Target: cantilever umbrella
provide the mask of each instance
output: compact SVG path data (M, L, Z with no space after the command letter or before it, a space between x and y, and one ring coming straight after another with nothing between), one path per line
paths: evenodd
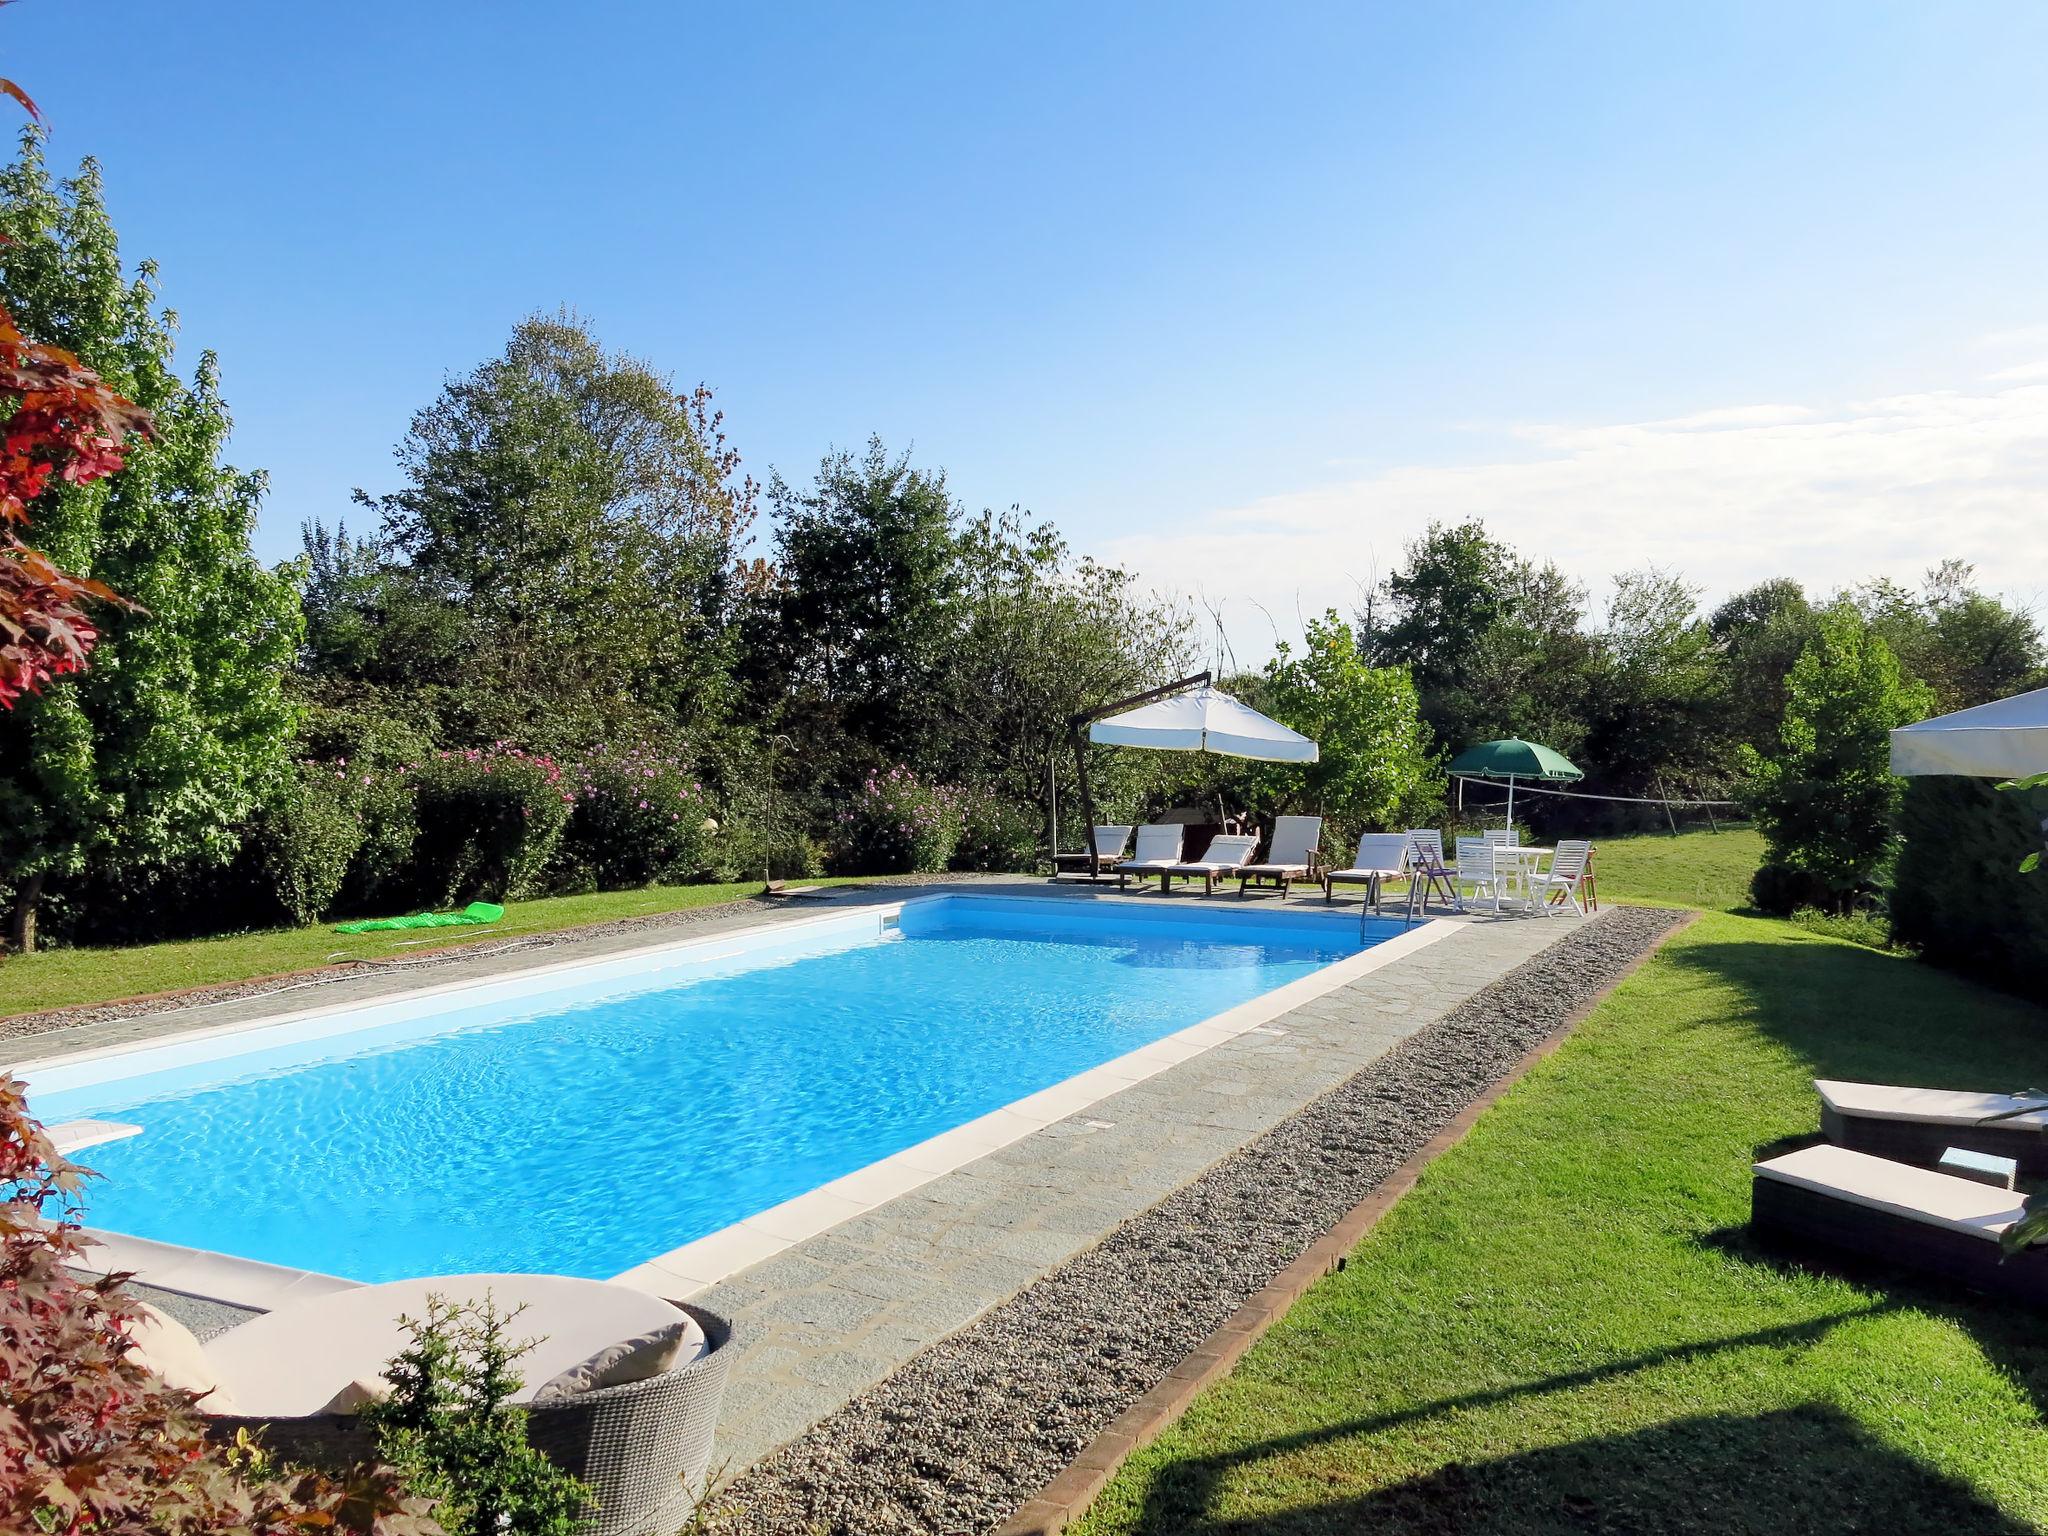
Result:
M2048 770L2048 687L1943 715L1895 729L1890 734L1891 771L1901 776L1938 775L2001 778L2027 776Z
M1211 686L1211 675L1205 672L1073 716L1068 723L1088 831L1091 876L1099 871L1099 850L1095 849L1093 800L1088 785L1082 727L1087 727L1087 740L1108 744L1170 750L1203 751L1265 761L1311 763L1318 760L1318 744Z
M1205 683L1191 690L1161 698L1089 724L1089 740L1099 743L1173 750L1203 751L1265 761L1311 763L1318 760L1319 748L1313 741Z
M1570 782L1583 778L1582 771L1549 747L1515 738L1487 742L1465 749L1449 764L1449 772L1454 776L1506 779L1508 786L1507 821L1512 824L1515 785L1518 779Z

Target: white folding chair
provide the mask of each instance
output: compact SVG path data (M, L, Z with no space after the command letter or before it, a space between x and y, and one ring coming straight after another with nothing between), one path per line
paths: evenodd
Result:
M1548 870L1531 878L1531 897L1541 901L1541 910L1548 915L1552 903L1560 896L1580 916L1586 916L1583 894L1591 851L1590 840L1562 840L1557 845Z
M1457 854L1456 881L1461 893L1469 886L1473 899L1489 899L1495 912L1500 911L1502 894L1496 870L1494 854L1495 844L1486 838L1459 838L1456 842Z

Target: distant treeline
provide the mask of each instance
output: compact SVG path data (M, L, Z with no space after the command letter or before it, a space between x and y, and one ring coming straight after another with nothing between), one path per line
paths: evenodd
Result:
M181 381L151 271L124 273L94 167L54 182L33 139L0 181L0 293L29 334L69 347L156 414L163 432L108 483L52 490L36 524L55 554L139 600L140 609L110 612L93 668L0 717L0 891L14 940L127 941L494 895L837 869L1031 868L1046 852L1048 794L1059 781L1063 846L1079 846L1065 727L1071 714L1200 666L1201 636L1189 606L1070 549L1053 526L1022 512L964 508L944 476L879 443L828 452L808 479L747 475L708 388L679 389L651 364L605 348L576 314L540 314L517 324L501 354L451 378L397 447L398 489L306 520L303 555L269 570L248 547L263 478L222 464L228 422L210 353ZM1097 749L1090 765L1104 818L1124 820L1190 802L1264 815L1309 808L1329 818L1332 840L1443 815L1446 755L1475 740L1521 734L1572 756L1599 793L1725 797L1743 774L1741 747L1777 754L1789 674L1827 612L1852 613L1949 707L2000 695L2039 678L2043 647L2033 619L1975 590L1967 566L1943 565L1916 591L1879 582L1830 598L1773 580L1706 612L1680 576L1651 570L1621 577L1597 608L1584 586L1470 525L1432 528L1357 615L1328 614L1263 668L1223 683L1324 745L1311 771L1198 756ZM1588 801L1529 809L1549 825L1586 822Z

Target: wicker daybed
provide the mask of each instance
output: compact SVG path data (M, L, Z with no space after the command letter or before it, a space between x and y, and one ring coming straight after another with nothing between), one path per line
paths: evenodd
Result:
M1833 1080L1816 1080L1823 1132L1835 1145L1932 1169L1949 1147L2013 1159L2021 1179L2048 1178L2048 1099L2019 1097L2000 1093L1926 1089ZM2040 1105L2040 1112L2026 1113L2030 1105Z
M2040 1306L2048 1305L2048 1250L2032 1249L2004 1258L1999 1237L2021 1214L2022 1196L2014 1191L1821 1143L1753 1165L1752 1223L1760 1235L1797 1247L1852 1254L1927 1273L1935 1278Z

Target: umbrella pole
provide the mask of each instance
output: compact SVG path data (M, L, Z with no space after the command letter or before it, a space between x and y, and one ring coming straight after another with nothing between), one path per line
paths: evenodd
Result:
M1508 780L1508 796L1506 816L1508 830L1512 833L1513 823L1514 793L1516 780L1514 775L1509 775Z
M1087 776L1084 742L1079 727L1069 729L1077 767L1077 784L1084 814L1084 824L1090 861L1091 884L1100 875L1100 852L1097 846L1095 831L1095 812Z

